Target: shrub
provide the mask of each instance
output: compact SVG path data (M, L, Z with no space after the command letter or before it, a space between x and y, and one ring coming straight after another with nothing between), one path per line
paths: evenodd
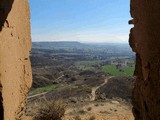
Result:
M85 114L88 113L84 110L79 110L78 113L81 114Z
M87 110L90 111L92 110L92 107L88 107Z
M50 101L52 102L47 101L41 105L37 112L37 113L34 118L33 120L62 120L63 115L64 117L66 105L64 105L64 104L61 100L57 100L55 101Z
M75 116L75 118L73 119L78 120L82 120L80 116Z
M91 120L95 120L96 119L95 116L92 116L88 119Z
M94 105L97 107L100 105L97 103Z

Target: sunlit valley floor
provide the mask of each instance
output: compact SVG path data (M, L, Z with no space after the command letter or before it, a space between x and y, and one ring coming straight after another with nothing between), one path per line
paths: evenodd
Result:
M133 88L134 81L134 77L132 77L134 69L135 57L127 44L87 44L76 42L46 42L44 43L33 43L33 46L31 55L31 59L33 75L33 84L31 90L28 95L28 102L25 111L26 116L34 117L37 113L38 109L49 101L61 101L60 105L65 108L65 116L62 118L65 120L133 120L132 112L131 99L131 92Z

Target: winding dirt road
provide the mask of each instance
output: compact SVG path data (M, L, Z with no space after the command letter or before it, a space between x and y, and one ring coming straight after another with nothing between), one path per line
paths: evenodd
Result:
M91 101L95 101L96 97L96 90L103 86L107 83L109 79L113 77L114 76L112 76L107 78L103 81L105 82L100 85L96 87L94 87L92 88L91 97Z
M91 97L91 101L95 101L96 97L96 90L98 89L107 83L109 79L113 77L114 76L112 76L107 78L103 81L105 82L100 85L96 87L94 87L92 88ZM49 92L44 92L42 93L41 93L29 96L26 98L28 99L40 96L44 95ZM58 80L64 76L63 74L62 76L61 76L55 80Z

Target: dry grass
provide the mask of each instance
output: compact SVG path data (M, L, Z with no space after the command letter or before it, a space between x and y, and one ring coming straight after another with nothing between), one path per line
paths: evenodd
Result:
M91 111L92 109L92 107L88 107L87 110L87 111Z
M55 101L50 101L52 102L47 101L41 105L40 105L36 115L35 115L33 120L62 120L63 115L64 117L66 106L63 102L62 100L57 100Z
M80 116L75 116L75 118L73 119L78 120L82 120Z
M82 109L77 112L82 115L83 115L87 113L87 111L86 111Z
M95 120L96 119L95 116L92 116L88 119L91 120Z

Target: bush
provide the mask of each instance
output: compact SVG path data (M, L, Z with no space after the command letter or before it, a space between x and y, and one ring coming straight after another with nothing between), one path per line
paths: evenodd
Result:
M90 111L92 110L92 107L88 107L87 110Z
M33 120L62 120L63 115L64 117L66 105L64 105L64 104L61 100L57 100L55 101L50 101L52 102L47 101L41 105L37 112L37 113L34 118Z
M95 116L92 116L88 119L91 120L95 120L96 119Z
M99 105L97 102L94 106L98 107Z
M85 114L88 113L84 110L79 110L78 113L81 114Z
M77 116L73 119L78 120L82 120L80 116Z

